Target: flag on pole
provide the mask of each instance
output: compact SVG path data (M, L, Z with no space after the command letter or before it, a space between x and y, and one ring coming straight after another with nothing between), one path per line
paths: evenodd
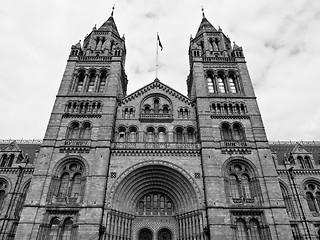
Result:
M157 38L159 46L161 49L162 52L163 48L161 41L160 40L160 38L158 34L157 33Z

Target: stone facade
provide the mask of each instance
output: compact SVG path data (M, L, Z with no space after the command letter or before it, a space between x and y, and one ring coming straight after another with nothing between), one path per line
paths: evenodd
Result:
M231 42L221 29L216 30L204 15L195 37L190 39L189 55L190 73L187 80L188 96L181 94L157 79L127 96L127 78L124 70L126 50L124 37L120 37L112 15L99 29L94 28L81 44L73 44L42 145L11 142L1 145L0 179L1 235L4 239L44 239L74 239L89 240L98 239L137 240L166 239L171 240L204 239L255 239L259 240L276 239L319 239L320 216L319 143L268 143L242 48Z

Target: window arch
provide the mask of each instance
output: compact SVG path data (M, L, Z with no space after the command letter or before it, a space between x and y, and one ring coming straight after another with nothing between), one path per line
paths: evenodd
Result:
M159 127L158 130L158 142L165 142L167 141L166 136L166 129L163 127Z
M1 158L0 168L1 167L5 167L7 164L8 158L7 154L3 154Z
M313 213L318 214L320 213L320 184L317 182L310 181L306 183L305 184L304 188L306 200L309 210Z
M26 197L30 184L30 182L28 182L24 187L22 191L22 193L19 197L16 207L14 215L17 217L20 216Z
M222 136L223 140L227 141L231 141L232 139L232 132L230 124L226 122L224 122L224 124L223 122L221 126Z
M249 240L248 229L246 223L243 219L238 219L236 223L236 239L239 240Z
M232 73L229 73L228 77L228 81L229 87L231 93L236 93L238 92L236 82L236 78L234 74L235 73L230 72Z
M123 126L122 126L118 128L118 142L125 142L126 140L126 128Z
M137 142L137 138L138 132L137 127L133 126L132 125L129 129L129 141L132 142Z
M89 122L84 122L82 125L81 131L80 134L80 138L85 139L90 139L91 133L91 123Z
M242 203L246 204L247 203L252 203L261 204L262 200L262 195L259 182L252 167L246 163L242 160L235 159L230 162L226 167L225 177L226 185L227 198L231 200L231 203L238 203L236 204Z
M82 92L83 90L85 78L85 71L80 71L78 75L77 83L76 86L75 91L78 92Z
M2 179L0 179L0 211L3 207L5 202L6 195L7 197L8 184L6 180Z
M53 218L50 223L50 225L48 235L48 239L53 240L58 240L59 238L59 234L60 222L59 218Z
M287 212L290 217L295 218L296 216L295 208L291 197L288 190L284 185L285 184L280 183L280 187L282 195L286 209Z
M196 138L195 129L192 127L188 127L187 130L187 142L191 143L196 142Z
M244 130L241 124L236 122L236 123L233 124L233 140L237 141L241 141L245 140L245 137Z
M146 141L149 142L154 142L155 140L155 129L153 127L149 127L147 128L146 137Z
M251 219L249 223L250 227L250 230L251 240L261 240L261 231L260 226L258 220L254 219Z
M47 202L68 203L79 203L83 201L86 179L84 169L82 163L75 159L71 159L60 167L56 174L53 176L50 184L49 191L47 199Z
M214 84L214 78L212 73L207 73L207 84L209 93L215 93Z
M224 81L224 75L221 73L219 73L217 78L218 84L218 88L220 93L226 93L226 87Z
M68 138L71 139L78 139L80 135L80 126L79 122L71 122L69 126L68 133Z
M72 238L73 221L71 218L67 218L64 222L63 227L62 225L61 238L59 239L64 240L71 240Z
M75 121L74 121L69 124L69 125L67 133L67 139L90 139L91 133L91 123L86 121L81 124L79 122Z
M183 129L182 127L176 127L175 132L175 141L179 143L180 143L184 142Z
M174 212L174 206L173 202L170 197L162 193L158 192L154 192L152 193L148 193L146 194L138 200L136 208L136 212L140 215L172 215Z
M89 74L89 80L87 90L87 92L94 92L95 88L95 86L96 72L93 70L91 70Z
M106 87L107 73L106 71L102 71L100 75L100 80L98 90L98 92L104 92Z
M12 167L12 165L14 161L15 155L13 154L11 154L8 159L8 164L7 165L8 167Z

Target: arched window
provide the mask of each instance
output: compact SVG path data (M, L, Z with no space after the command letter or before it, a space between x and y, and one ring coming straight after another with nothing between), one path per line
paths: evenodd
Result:
M238 219L236 223L236 239L239 240L249 240L248 230L245 222L243 219Z
M17 217L20 216L26 197L30 184L29 182L23 189L22 193L19 197L16 207L14 215Z
M311 160L309 156L305 156L304 161L305 159L305 164L306 168L310 169L314 168L313 167Z
M282 197L283 197L286 209L287 212L290 217L295 218L296 216L294 205L292 200L287 189L284 185L280 183L281 193L282 191Z
M144 108L144 113L146 114L150 114L151 112L150 106L149 105L145 105Z
M129 137L129 141L132 142L136 142L137 140L137 128L135 127L130 127L129 130L130 134Z
M237 89L236 84L235 77L233 73L231 73L230 75L229 73L228 80L230 91L232 93L237 93Z
M209 93L213 93L215 92L214 89L214 82L213 78L214 79L212 74L210 73L208 73L207 76L207 84Z
M224 80L224 76L221 74L219 74L217 79L218 81L218 88L220 93L226 93L226 91L225 84L223 78Z
M244 135L244 131L242 125L239 123L234 123L233 126L233 140L237 141L241 141L245 140Z
M222 123L221 127L222 133L222 137L224 141L232 141L232 133L231 128L229 123L223 122L225 123Z
M62 229L61 238L61 240L71 240L72 236L72 234L73 222L71 218L67 218L64 222Z
M251 167L247 164L235 160L231 162L226 173L226 184L229 184L226 188L229 192L228 196L231 198L231 202L236 203L241 203L239 202L248 203L258 203L260 204L262 200L262 196L259 183Z
M239 181L237 176L233 174L230 174L229 178L230 184L230 191L232 198L240 198L241 194L240 183L240 181Z
M175 132L176 136L176 142L180 142L178 143L184 142L183 135L183 128L179 127L177 127Z
M307 204L309 208L309 210L313 213L319 213L320 211L320 184L315 182L307 182L305 185L304 189L305 191Z
M78 198L79 194L80 196L81 184L81 174L79 173L75 173L77 174L74 174L71 184L70 195L70 197L74 198Z
M154 142L155 140L155 131L153 127L148 127L147 129L147 133L145 134L147 134L146 138L147 142Z
M138 236L138 240L151 240L153 239L153 235L152 231L146 228L145 228L141 230L140 229Z
M250 230L251 240L261 240L261 231L260 226L258 220L254 219L251 219L249 223L250 225Z
M76 88L76 92L82 92L83 90L84 85L85 73L84 71L81 71L78 76L78 79Z
M163 127L159 127L158 132L158 142L166 142L166 129Z
M91 71L89 75L89 81L87 91L90 92L94 92L95 82L96 75L95 71Z
M125 127L119 127L118 132L118 141L121 142L125 142L126 140L126 131Z
M12 166L15 156L16 155L12 154L9 156L8 165L7 166L9 167L13 167Z
M78 139L80 135L80 124L77 122L72 122L69 127L68 134L68 138L71 139Z
M158 114L159 112L159 99L155 99L154 102L154 113Z
M0 167L5 167L7 163L8 159L7 154L3 154L1 158L1 162Z
M5 191L1 189L0 192L0 209L2 209L6 195L6 192Z
M169 106L168 105L164 105L163 108L162 112L163 110L163 114L169 114Z
M250 183L250 177L246 174L242 174L241 177L241 183L242 187L243 197L248 198L252 198L251 188Z
M84 122L82 125L81 134L81 138L84 139L90 139L91 133L91 124L88 122Z
M63 173L60 179L60 184L58 194L59 197L66 197L68 193L69 184L70 180L69 174L67 173Z
M300 164L301 168L305 169L306 168L304 159L300 156L297 157L297 158Z
M53 240L58 240L59 238L59 232L60 220L57 218L53 218L55 219L52 219L50 223L50 227L48 235L48 239Z
M106 87L106 85L107 73L104 71L103 71L100 76L100 81L98 89L98 92L104 92Z
M187 130L187 138L189 143L195 142L196 138L195 137L195 133L194 128L190 127L188 127Z
M172 240L172 232L168 229L164 228L159 230L157 239L160 240Z

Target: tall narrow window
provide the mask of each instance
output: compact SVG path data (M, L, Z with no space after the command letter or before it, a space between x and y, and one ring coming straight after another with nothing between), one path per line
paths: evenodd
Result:
M130 131L129 141L132 142L136 142L137 140L137 128L135 127L130 127L129 131Z
M188 142L190 143L195 142L194 129L190 127L187 129L187 134Z
M94 91L95 83L95 79L96 75L94 71L91 71L89 77L88 89L87 90L88 92L92 92Z
M0 167L5 167L7 163L8 158L7 155L8 154L3 154L1 158L1 162Z
M71 192L70 197L75 198L77 199L80 194L81 184L81 174L79 173L77 173L73 176L71 188Z
M126 134L126 129L124 127L120 127L118 131L119 132L118 141L121 142L125 142L126 141L125 132Z
M280 184L280 186L281 190L285 205L286 209L287 212L290 217L294 218L296 216L294 207L293 202L289 194L287 189L286 189L284 185Z
M14 154L11 154L9 157L8 162L8 166L7 164L8 167L12 167L13 162L15 157Z
M237 93L236 83L235 80L235 76L232 74L228 76L228 81L231 94L232 93Z
M154 133L155 133L153 128L152 127L148 127L147 130L147 142L154 142L155 138L154 140Z
M68 137L71 139L78 139L79 137L80 131L80 127L78 122L73 122L70 124Z
M83 90L84 85L85 73L82 71L81 71L78 76L78 80L76 88L76 92L82 92Z
M310 192L307 192L306 194L306 198L309 209L312 212L318 212L315 204L315 200L313 196Z
M218 84L219 92L222 93L226 93L226 90L223 78L224 78L224 76L219 74L218 77Z
M58 196L61 197L66 197L68 193L69 184L70 178L68 173L64 173L61 177L60 183Z
M238 180L236 175L232 174L229 177L230 187L230 191L232 198L240 198L240 191L241 193L240 186L240 182Z
M207 84L209 93L213 93L215 92L214 89L214 85L213 78L212 74L208 74L207 79Z
M313 168L311 160L308 156L305 156L304 161L305 159L305 162L306 168L311 169Z
M55 218L51 220L49 232L48 237L49 240L58 240L59 238L59 230L60 220L57 218Z
M72 232L73 222L71 218L67 218L64 223L62 229L61 240L71 240L72 234Z
M249 240L248 231L245 221L241 219L238 219L236 223L236 239L239 240Z
M251 219L250 222L250 230L251 240L261 240L261 232L259 222L255 219Z
M236 141L243 141L244 139L244 135L243 126L242 128L241 124L238 123L234 123L233 126L233 139Z
M160 100L156 99L154 101L154 113L158 114L159 112L159 101Z
M166 142L166 129L164 127L160 127L158 131L159 131L158 134L158 141L161 142Z
M231 141L232 139L232 133L231 129L230 124L225 122L226 123L223 123L221 127L222 133L222 137L224 141Z
M179 127L179 128L176 129L176 141L181 143L182 141L183 143L183 129Z
M0 208L1 210L4 204L4 202L6 195L6 194L4 190L0 190Z
M242 174L241 179L241 183L243 190L242 188L243 193L243 197L248 198L252 198L252 195L250 185L250 179L248 175L246 174Z
M98 92L104 92L106 87L106 82L107 76L106 72L102 72L100 76L100 81L99 85Z
M81 131L81 138L84 139L89 139L91 134L91 124L88 122L84 122L86 123L83 123Z

